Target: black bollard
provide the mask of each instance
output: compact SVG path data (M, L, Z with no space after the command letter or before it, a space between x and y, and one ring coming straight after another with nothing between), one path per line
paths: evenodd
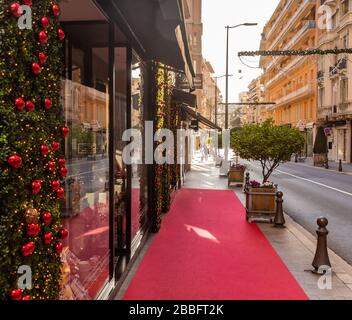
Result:
M321 267L326 266L331 267L331 265L328 254L327 241L327 236L329 232L326 228L327 224L328 226L328 220L324 217L322 217L317 219L317 223L319 227L316 232L318 236L317 243L317 247L316 252L312 265L317 273Z
M325 162L325 169L329 169L329 163L327 159Z
M282 228L286 227L285 226L285 220L283 212L283 194L280 190L276 195L277 196L276 200L277 206L276 211L276 215L274 221L275 227Z
M250 183L250 173L248 172L246 172L245 183L243 192L244 191L245 193Z
M342 161L343 160L339 160L339 172L343 172Z

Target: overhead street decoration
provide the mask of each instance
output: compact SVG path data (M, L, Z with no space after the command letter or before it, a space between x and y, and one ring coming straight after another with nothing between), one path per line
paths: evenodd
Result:
M262 51L242 51L238 53L238 57L245 56L297 56L318 55L339 54L343 53L352 54L352 48L344 48L340 49L336 48L334 49L328 49L324 50L320 49L296 50L284 50Z

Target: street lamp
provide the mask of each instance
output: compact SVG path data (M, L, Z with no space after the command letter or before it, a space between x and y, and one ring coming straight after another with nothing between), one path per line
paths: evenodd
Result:
M217 115L218 101L218 93L217 95L218 87L218 83L217 81L218 79L226 77L227 75L223 75L221 76L214 76L215 84L215 125L217 125L217 119L218 113ZM234 76L232 74L230 75L228 75L228 77Z
M257 23L243 23L238 25L230 26L224 26L227 30L226 47L226 83L225 104L225 129L229 128L228 99L228 83L229 73L228 75L229 69L229 29L234 29L243 26L249 27L252 26L256 26L259 24ZM225 149L225 158L223 162L223 166L221 168L221 175L227 175L228 169L229 171L228 154L228 147L226 144Z

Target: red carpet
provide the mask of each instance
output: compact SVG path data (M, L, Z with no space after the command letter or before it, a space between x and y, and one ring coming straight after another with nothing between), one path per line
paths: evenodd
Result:
M255 224L248 224L245 219L245 210L232 191L195 190L183 189L178 192L170 212L165 218L160 232L153 241L137 271L124 297L127 300L192 300L306 300L307 296L259 229Z

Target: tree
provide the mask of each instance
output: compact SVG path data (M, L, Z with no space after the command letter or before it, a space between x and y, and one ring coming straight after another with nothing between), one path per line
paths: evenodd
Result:
M239 130L233 132L231 140L235 152L239 153L240 157L247 160L260 161L262 168L263 183L267 182L273 172L281 163L289 161L291 158L292 154L299 152L304 145L304 139L298 129L292 128L285 126L278 126L274 125L273 120L270 119L261 124L254 124L246 125Z

